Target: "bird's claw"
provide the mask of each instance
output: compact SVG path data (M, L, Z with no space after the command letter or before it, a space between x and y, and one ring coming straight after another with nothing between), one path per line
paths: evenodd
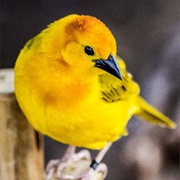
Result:
M89 169L86 173L81 176L80 180L96 180L103 179L101 180L105 179L106 175L107 176L108 169L106 165L107 164L102 163L101 162L95 170L91 168L89 168Z
M67 159L68 158L64 158L57 160L51 160L48 164L46 170L46 180L50 180L54 179L61 180L79 180L82 178L79 176L75 176L75 174L86 171L88 168L91 161L91 157L89 151L87 150L83 150L78 153L72 155ZM81 166L76 164L81 164Z
M108 170L106 165L104 163L100 163L96 170L95 170L91 168L88 169L84 174L80 175L63 175L59 176L57 175L53 177L52 177L49 179L47 180L98 180L102 179L102 180L106 177L107 173Z

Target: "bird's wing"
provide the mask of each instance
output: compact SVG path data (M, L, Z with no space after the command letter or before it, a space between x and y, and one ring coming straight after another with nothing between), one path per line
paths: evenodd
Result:
M175 128L176 124L170 119L148 103L140 96L139 97L140 90L139 85L134 81L133 80L132 75L128 72L127 72L125 64L123 60L118 57L117 56L117 60L122 74L122 81L117 78L116 78L109 74L103 74L99 76L99 78L101 89L102 99L110 103L112 102L129 99L135 98L136 100L134 105L137 107L137 112L135 112L135 116L136 115L144 120L156 125L158 125L162 127Z
M115 77L109 74L103 74L99 75L99 80L101 88L102 99L103 99L108 102L113 102L125 99L130 97L133 95L138 95L140 91L139 85L134 81L132 79L132 75L128 72L126 71L126 67L124 62L123 61L123 60L118 57L117 58L118 64L120 68L120 70L122 74L122 81Z

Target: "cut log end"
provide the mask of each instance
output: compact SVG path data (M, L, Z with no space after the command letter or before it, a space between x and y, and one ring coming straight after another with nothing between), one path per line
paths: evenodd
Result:
M3 69L1 70L0 71L0 94L13 94L14 92L14 73L13 69Z

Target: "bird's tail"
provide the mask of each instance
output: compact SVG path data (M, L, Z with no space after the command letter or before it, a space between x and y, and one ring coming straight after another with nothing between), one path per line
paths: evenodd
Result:
M176 123L175 123L170 119L164 115L159 111L155 108L153 107L149 104L141 97L139 96L137 101L138 101L137 103L140 109L140 110L136 115L144 120L145 120L153 124L158 125L162 127L166 127L174 129L175 127L176 129Z

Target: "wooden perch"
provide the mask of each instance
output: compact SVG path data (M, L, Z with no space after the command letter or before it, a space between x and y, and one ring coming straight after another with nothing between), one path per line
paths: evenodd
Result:
M19 107L14 94L13 81L14 77L13 73L13 69L5 69L0 71L0 144L0 179L5 180L39 180L43 179L43 163L44 165L43 156L43 144L42 137L39 133L35 132L26 119Z

